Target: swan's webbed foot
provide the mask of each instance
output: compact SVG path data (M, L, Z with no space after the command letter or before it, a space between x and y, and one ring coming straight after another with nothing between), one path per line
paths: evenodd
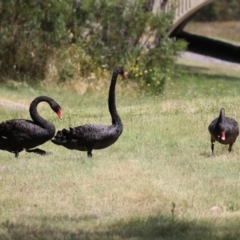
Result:
M87 153L87 155L89 158L92 157L92 150L88 150Z
M34 149L26 149L26 152L31 153L32 152L43 156L44 155L48 155L53 153L51 152L47 152L38 148Z

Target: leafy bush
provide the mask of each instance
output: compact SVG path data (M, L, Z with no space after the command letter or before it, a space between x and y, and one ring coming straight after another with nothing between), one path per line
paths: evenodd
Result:
M153 14L152 10L151 1L142 0L140 1L134 1L122 0L120 5L118 0L102 0L100 1L90 0L81 2L76 9L76 19L83 15L81 23L77 24L78 29L74 28L75 42L83 49L87 56L91 56L90 61L85 57L80 58L80 65L84 66L80 74L86 75L96 70L96 67L100 67L103 69L111 69L115 66L121 64L128 67L129 73L129 78L139 81L142 86L146 86L157 92L162 92L166 78L172 73L174 58L178 51L182 50L185 46L182 42L178 42L174 39L168 39L167 32L171 25L174 16L172 12L167 13L161 12Z
M0 4L0 59L3 59L0 63L2 74L15 78L21 78L25 75L34 78L44 78L47 63L49 58L56 51L70 59L71 55L66 52L69 48L69 44L74 45L78 48L79 56L78 62L79 66L79 73L82 77L86 77L95 72L111 70L117 65L124 65L129 72L129 78L134 79L150 89L159 92L163 91L165 80L172 71L174 58L179 50L183 49L183 44L167 37L167 32L174 17L172 12L165 12L153 13L151 0L130 1L126 0L119 1L115 0L76 0L60 1L48 0L36 1L20 0L14 1L9 0ZM73 77L73 61L67 61L67 65L58 67L59 79L63 81Z
M65 17L70 10L69 5L71 1L61 1L61 2L53 0L43 1L19 0L9 0L0 2L0 60L1 77L6 76L16 79L22 79L23 77L38 78L43 78L48 57L52 53L55 48L60 46L65 43L67 38L66 25L66 21Z

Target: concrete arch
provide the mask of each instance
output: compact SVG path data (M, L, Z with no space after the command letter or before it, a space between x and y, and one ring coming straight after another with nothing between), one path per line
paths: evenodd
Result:
M196 12L206 5L216 0L177 0L178 6L177 4L174 12L176 12L174 21L171 28L168 33L169 37L173 37L177 39L184 39L187 43L187 51L188 51L212 57L231 62L240 63L240 46L219 40L209 38L205 36L201 36L184 31L184 27L190 20ZM159 0L170 6L174 0Z
M168 33L169 36L173 35L177 32L181 31L187 23L198 10L216 0L176 0L178 1L170 0L160 0L161 2L165 2L166 4L165 8L167 9L171 9L175 8L175 18L173 22L172 26Z
M238 63L240 63L240 46L228 43L223 41L212 39L207 37L189 33L184 31L185 25L189 22L196 12L205 6L217 0L148 0L153 6L153 12L164 11L175 11L175 18L172 24L172 26L168 32L168 37L173 37L177 39L184 39L187 43L187 51L205 55L217 58L223 60Z
M174 32L182 30L186 24L196 12L208 4L216 0L149 0L150 3L153 4L153 10L154 12L163 11L165 12L170 11L175 11L175 17L171 28L168 33L169 36L173 34Z

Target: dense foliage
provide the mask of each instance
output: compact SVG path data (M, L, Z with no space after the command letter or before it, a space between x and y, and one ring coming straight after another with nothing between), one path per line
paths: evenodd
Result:
M215 1L205 7L198 12L194 18L197 21L225 21L240 20L240 0L215 0Z
M8 0L4 1L1 1L0 10L0 61L1 77L6 76L8 77L21 79L26 76L36 78L41 78L44 76L44 72L48 57L52 53L54 49L61 46L67 39L66 24L67 20L66 17L71 9L69 5L71 1L56 1L52 0L44 1L18 0Z
M148 0L135 1L101 0L67 0L63 1L47 0L38 1L28 0L7 0L0 3L0 70L1 76L16 79L30 78L35 79L43 79L45 76L48 59L58 52L55 56L64 62L57 68L59 79L64 81L76 74L72 64L78 62L79 75L85 77L94 72L111 69L115 66L121 64L128 67L130 77L139 81L144 86L152 87L152 89L159 91L163 90L164 81L169 74L173 61L173 57L183 45L167 37L167 31L170 27L174 14L161 12L155 15L152 11L152 1ZM71 59L74 54L74 61Z

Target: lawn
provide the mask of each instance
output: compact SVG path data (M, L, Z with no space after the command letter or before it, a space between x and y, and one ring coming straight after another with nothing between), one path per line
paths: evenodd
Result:
M231 21L227 22L206 22L208 23L202 22L189 22L186 26L184 30L193 33L206 36L224 40L227 41L235 43L239 43L240 41L240 22L234 21Z
M240 174L240 144L238 138L231 153L226 152L229 147L216 143L215 148L216 153L212 156L210 146L210 136L207 129L210 122L219 115L220 108L225 107L227 115L240 121L240 68L236 66L203 62L183 59L179 59L175 69L176 77L167 80L166 90L162 96L145 95L129 87L130 82L122 82L119 78L116 91L116 104L124 125L123 133L115 144L105 150L93 151L93 158L87 158L87 152L71 151L48 142L40 147L45 150L52 151L53 155L43 156L22 152L17 160L12 153L1 151L0 170L0 239L72 239L127 239L131 240L162 239L190 240L195 239L216 239L221 240L238 239L240 235ZM18 104L19 108L11 108L0 105L0 117L2 121L14 118L29 118L28 106L32 99L40 95L47 95L53 98L63 107L63 121L59 120L46 104L38 107L40 114L54 123L57 129L89 123L111 124L107 104L107 92L87 92L84 96L60 87L56 88L40 86L36 87L22 84L9 83L1 86L0 92L1 98L14 106Z

